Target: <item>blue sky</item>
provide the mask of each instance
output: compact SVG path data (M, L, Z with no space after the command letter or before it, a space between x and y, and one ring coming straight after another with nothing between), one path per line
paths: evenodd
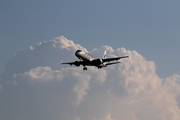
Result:
M109 45L115 49L123 47L130 50L134 50L143 55L147 59L155 62L157 69L157 73L160 77L164 78L173 74L180 70L180 64L179 66L180 57L179 53L180 49L179 44L180 46L180 18L179 14L180 8L179 9L180 1L178 0L150 0L146 1L142 0L130 0L122 1L118 0L112 1L107 0L89 1L78 0L76 1L54 0L25 1L21 0L12 1L0 0L0 55L1 59L0 64L0 74L3 74L3 67L5 66L7 61L11 59L13 55L22 49L28 49L32 44L32 46L39 42L49 40L61 35L88 49L90 51L95 48L99 48L103 45Z

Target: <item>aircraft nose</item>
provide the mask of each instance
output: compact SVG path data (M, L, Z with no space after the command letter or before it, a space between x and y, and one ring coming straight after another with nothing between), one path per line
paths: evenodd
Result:
M82 51L81 50L77 50L75 53L76 56L78 57Z

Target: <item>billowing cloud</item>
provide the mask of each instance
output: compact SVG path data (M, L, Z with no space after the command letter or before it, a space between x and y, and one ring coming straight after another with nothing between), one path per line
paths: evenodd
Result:
M103 47L93 49L90 53L96 57L102 57L104 50L106 50L109 57L129 55L129 59L122 59L120 64L113 65L102 69L98 69L94 67L88 67L88 71L83 71L81 67L73 67L66 65L60 65L61 60L68 62L77 60L74 55L74 53L78 48L88 52L85 48L64 37L57 37L52 40L41 42L34 46L30 46L29 49L20 51L8 61L4 69L4 73L2 76L3 81L0 84L0 119L8 119L19 120L24 119L29 120L33 119L38 120L47 120L51 119L60 120L58 119L67 120L127 120L180 120L180 111L178 106L178 102L176 99L180 93L180 77L179 73L175 74L164 79L159 78L156 72L156 67L154 61L148 61L141 55L135 51L126 50L125 48L119 48L116 50L109 46L101 46Z

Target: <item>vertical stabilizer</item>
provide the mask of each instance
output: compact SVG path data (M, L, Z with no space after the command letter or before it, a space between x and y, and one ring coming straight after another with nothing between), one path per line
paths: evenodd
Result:
M105 49L103 56L103 59L106 59L107 55L107 53Z

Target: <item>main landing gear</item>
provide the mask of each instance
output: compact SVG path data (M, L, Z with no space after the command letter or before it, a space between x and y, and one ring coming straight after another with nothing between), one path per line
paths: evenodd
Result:
M83 70L87 70L87 67L84 67Z
M98 67L98 69L101 69L103 67Z

